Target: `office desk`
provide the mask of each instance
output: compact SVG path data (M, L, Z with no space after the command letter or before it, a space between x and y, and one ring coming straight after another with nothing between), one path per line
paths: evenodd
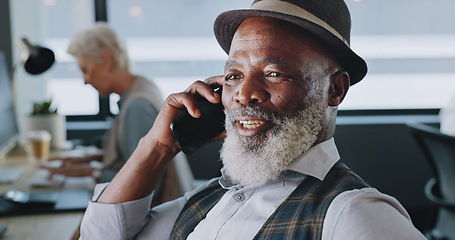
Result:
M40 214L4 217L0 217L0 224L7 225L8 229L1 239L4 240L34 240L38 239L59 240L64 240L71 239L75 232L77 231L83 215L83 212L67 212L63 213ZM22 166L26 167L26 170L19 180L11 184L0 184L0 193L3 194L10 188L16 188L20 190L38 190L34 188L30 188L28 183L29 179L40 164L41 163L31 163L25 155L20 156L8 156L5 158L0 160L0 166ZM50 188L39 188L39 190L46 190L57 189L54 187Z

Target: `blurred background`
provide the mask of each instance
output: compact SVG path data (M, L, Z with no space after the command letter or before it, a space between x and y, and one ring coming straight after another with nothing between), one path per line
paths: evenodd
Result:
M423 194L423 186L431 175L427 162L404 125L409 122L420 122L439 127L438 111L448 103L455 91L455 1L451 0L345 0L352 14L351 47L368 62L369 71L365 79L351 88L340 109L336 139L343 160L375 187L398 198L409 211L416 225L423 230L430 205ZM97 91L83 82L82 75L73 57L66 53L70 38L78 31L89 27L96 21L107 21L125 41L133 63L132 71L155 81L165 95L183 90L193 81L222 73L227 56L218 45L213 34L213 22L218 14L229 9L248 8L251 2L244 0L53 0L0 0L0 50L5 53L9 70L20 60L19 38L26 37L32 42L53 49L57 62L45 73L35 76L30 75L20 68L15 72L17 113L19 124L19 132L23 131L23 117L31 112L32 102L51 99L61 114L66 115L67 140L78 139L83 142L101 135L110 125L109 119L118 112L116 101L120 98L114 94L107 99L99 98ZM221 143L213 143L188 157L196 178L206 179L219 175L218 149Z

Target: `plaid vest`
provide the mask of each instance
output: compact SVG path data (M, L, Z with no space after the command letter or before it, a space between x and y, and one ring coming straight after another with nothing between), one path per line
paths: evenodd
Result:
M358 189L370 186L344 164L337 162L329 172L323 182L311 176L304 180L281 204L277 209L264 224L257 234L254 239L260 240L271 239L321 239L323 222L328 208L333 199L342 192L354 189ZM205 218L206 214L221 198L227 190L223 189L216 180L207 187L207 188L191 197L182 210L176 221L171 234L170 239L175 240L181 240L186 239L200 221Z

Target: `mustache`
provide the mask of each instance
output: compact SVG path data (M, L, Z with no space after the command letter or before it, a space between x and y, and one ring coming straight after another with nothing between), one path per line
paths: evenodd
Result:
M275 119L281 119L282 117L280 114L268 111L265 110L257 106L243 106L235 109L228 113L226 109L225 111L226 119L230 122L235 122L235 118L245 116L250 116L255 118L262 119L269 121L273 121Z
M278 113L267 111L260 107L256 106L242 106L235 109L228 113L225 109L226 120L225 122L226 126L236 126L237 122L236 123L236 118L240 117L249 116L255 118L261 119L269 122L270 125L274 127L271 128L280 128L280 126L289 116L282 115Z

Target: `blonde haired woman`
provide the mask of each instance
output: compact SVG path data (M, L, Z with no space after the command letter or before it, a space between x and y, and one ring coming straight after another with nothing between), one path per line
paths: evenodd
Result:
M69 176L87 176L91 175L102 181L110 181L131 155L142 137L150 130L159 111L163 100L159 89L150 81L143 77L134 75L130 71L128 54L123 44L114 31L105 23L97 23L92 27L78 33L73 37L67 51L75 57L84 76L85 84L90 84L98 91L100 96L108 96L112 93L120 94L119 106L120 110L104 140L104 153L75 158L67 158L63 160L64 164L61 168L50 170L53 174L57 173ZM178 166L183 165L184 173L170 173L174 179L164 184L163 189L166 195L178 196L183 192L192 188L192 176L184 156L179 154L176 158ZM101 168L94 167L96 162L102 162ZM172 172L175 168L169 168Z

